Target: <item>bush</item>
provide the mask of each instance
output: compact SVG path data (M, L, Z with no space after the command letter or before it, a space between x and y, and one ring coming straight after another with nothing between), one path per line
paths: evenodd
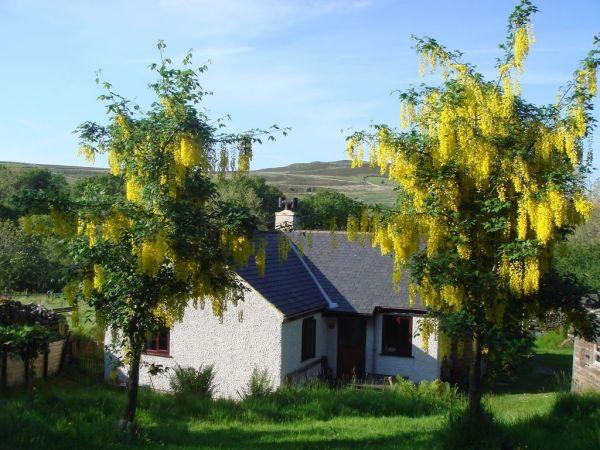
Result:
M214 382L215 378L214 365L201 366L197 369L190 367L182 367L178 365L174 369L173 373L170 378L170 386L177 395L186 394L196 395L208 399L212 399L216 386Z
M247 387L242 389L242 392L238 392L238 394L242 399L251 398L263 398L273 393L274 391L273 385L267 369L260 370L256 368L254 368L250 377Z
M434 405L451 405L459 399L458 388L449 383L438 380L428 381L423 381L416 383L398 376L395 380L393 387L394 391L401 396L410 398Z

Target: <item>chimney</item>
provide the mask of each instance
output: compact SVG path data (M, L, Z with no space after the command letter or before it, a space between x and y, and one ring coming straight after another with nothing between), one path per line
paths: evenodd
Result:
M281 231L292 231L297 229L299 221L299 215L293 210L297 209L298 203L298 199L294 198L291 200L285 200L280 197L278 203L279 211L275 213L275 229Z

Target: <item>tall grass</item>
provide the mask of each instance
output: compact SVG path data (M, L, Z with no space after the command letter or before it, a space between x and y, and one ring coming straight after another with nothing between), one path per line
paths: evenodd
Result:
M262 449L331 448L408 448L484 448L573 449L600 448L600 394L554 394L543 409L537 407L542 395L547 400L549 394L528 394L528 404L523 404L519 395L495 396L494 400L503 396L503 402L488 401L488 414L483 422L470 422L463 412L466 405L463 398L445 384L399 382L392 388L381 391L344 388L332 389L319 383L284 388L264 396L237 401L219 399L211 400L192 395L178 396L160 394L145 390L140 391L138 419L142 429L137 436L122 435L117 430L117 422L126 398L125 392L77 372L61 375L49 383L38 382L34 396L30 399L22 388L0 394L0 449L137 449L258 448ZM509 414L518 403L520 415Z

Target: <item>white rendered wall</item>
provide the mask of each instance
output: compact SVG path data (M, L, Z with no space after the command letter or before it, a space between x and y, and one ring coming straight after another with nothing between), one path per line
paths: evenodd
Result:
M312 315L282 323L282 354L281 377L284 379L286 375L308 365L324 356L328 356L328 364L331 368L331 360L335 358L335 354L330 354L329 338L330 330L327 323L335 323L335 319L325 319L320 312ZM315 357L301 362L302 326L303 319L313 317L316 322L316 330ZM308 373L308 377L318 375L318 367Z
M411 381L433 380L439 378L438 343L436 334L429 337L427 353L423 347L423 340L421 334L417 335L422 318L413 317L412 357L404 357L385 355L381 355L382 325L382 314L377 314L367 323L366 364L366 370L372 374L408 377Z
M182 322L174 324L170 332L170 357L143 355L142 362L161 364L168 367L183 366L191 366L197 368L201 365L213 364L216 375L215 380L217 397L239 398L238 394L246 385L254 368L268 370L275 388L281 384L281 343L283 315L255 291L251 290L245 294L245 300L236 307L230 304L224 315L222 323L212 313L211 305L207 302L205 310L188 305ZM140 385L149 386L159 390L170 390L168 374L150 377L143 365L140 371ZM106 343L110 342L111 332L106 332ZM126 370L121 368L119 376L123 377ZM110 370L107 366L104 376L108 377Z

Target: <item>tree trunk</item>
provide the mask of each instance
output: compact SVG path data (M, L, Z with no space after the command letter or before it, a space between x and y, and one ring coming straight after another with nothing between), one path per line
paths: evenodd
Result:
M129 377L127 390L128 394L127 404L122 417L119 423L119 427L121 431L135 431L135 416L137 405L137 401L139 386L139 373L141 356L141 352L134 349L132 352L132 357L128 377Z
M481 348L481 342L478 336L474 335L472 343L472 357L470 365L469 374L468 400L469 404L469 414L472 416L480 416L482 411L481 402L481 359L482 355Z

